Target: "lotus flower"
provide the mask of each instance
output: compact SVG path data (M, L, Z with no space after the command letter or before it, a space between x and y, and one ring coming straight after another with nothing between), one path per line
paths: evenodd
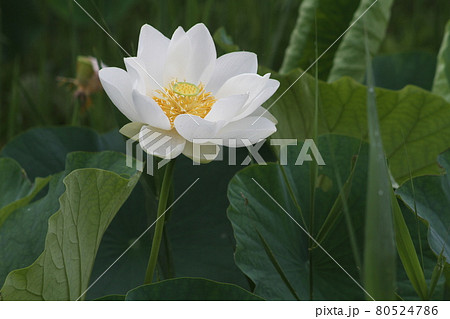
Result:
M167 159L175 158L182 153L196 161L206 160L200 153L200 157L193 155L193 143L239 147L254 144L276 132L276 119L261 106L279 88L279 82L269 78L271 74L257 75L257 56L250 52L233 52L217 58L214 42L205 24L197 24L186 32L181 27L177 28L170 40L150 25L144 25L141 29L137 57L124 58L126 70L114 67L100 69L99 76L106 93L115 105L131 122L121 129L122 134L139 140L140 146L149 154Z

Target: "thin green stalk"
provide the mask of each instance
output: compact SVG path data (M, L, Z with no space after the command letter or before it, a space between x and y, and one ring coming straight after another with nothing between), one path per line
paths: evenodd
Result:
M296 300L300 301L301 299L300 298L286 276L271 249L267 242L258 230L255 227L255 230L259 237L266 253L269 259L274 267L277 271L284 283Z
M311 236L314 236L314 229L315 207L315 196L316 182L318 174L318 167L316 159L310 163L310 203L309 226L309 231ZM319 91L318 68L318 62L315 65L315 104L314 115L313 140L317 140L318 136L318 119L319 97ZM310 300L313 300L313 257L313 252L314 244L309 236L309 286ZM315 52L316 60L318 55L317 38L317 17L315 13Z
M294 204L298 211L302 221L304 227L309 231L309 227L305 220L302 210L296 198L295 197L294 192L287 176L285 169L283 165L280 165L280 167L283 177L284 180L290 196Z
M49 124L46 119L41 113L38 107L26 88L20 80L21 79L17 79L17 84L22 93L24 98L28 104L30 108L31 111L37 119L40 125L47 125Z
M431 300L432 297L435 289L439 280L441 276L444 271L446 261L444 255L443 257L444 248L444 246L439 256L438 257L437 263L434 269L431 277L429 289L427 299L425 300Z
M420 229L420 225L421 223L418 215L418 211L417 209L415 191L413 177L408 154L407 149L406 143L406 139L402 129L400 129L404 142L404 146L406 161L409 173L409 177L411 185L413 197L414 210L416 221L416 225L418 236L419 249L421 260L420 258L421 264L422 272L424 272L424 264L423 251L421 235Z
M273 69L274 69L274 61L279 48L280 48L280 44L283 35L286 31L286 27L288 20L284 17L287 17L289 13L292 9L292 0L290 0L284 4L280 10L280 18L276 30L272 39L273 39L268 51L269 53L267 60L267 65Z
M391 189L391 194L392 202L394 223L395 239L398 254L402 263L404 269L410 281L418 296L423 300L427 300L428 293L427 290L427 284L425 280L425 276L420 264L409 230L403 216L403 214L393 191Z
M171 245L167 231L163 231L163 232L158 261L159 268L164 279L170 279L175 277L175 270L173 257ZM164 217L165 221L166 225L170 220L172 212L172 209L167 209ZM171 186L168 200L171 204L174 200L174 190Z
M202 17L201 21L207 25L209 25L209 22L211 14L212 9L211 9L214 2L213 0L206 0L206 2L202 5L203 9Z
M189 28L194 25L197 20L197 15L199 7L197 1L198 0L188 0L186 3L186 7L185 14L186 12L185 20L185 24L186 28Z
M19 76L19 61L17 58L14 63L13 72L13 80L11 84L12 86L11 90L8 110L7 141L8 141L16 134L17 116L19 109L19 105L18 86L17 84Z
M4 105L6 104L4 100L3 102L3 88L2 84L3 82L3 78L4 74L1 72L4 72L5 68L3 67L2 66L0 73L0 105ZM0 5L0 34L4 34L2 32L2 10ZM0 107L0 119L4 118L2 110L5 109ZM3 50L0 50L0 61L3 61ZM5 124L0 121L0 125L4 126ZM0 130L0 134L4 135L3 134L2 130ZM2 142L0 139L0 147Z
M74 126L80 125L80 116L79 118L80 110L80 101L76 98L74 98L73 109L71 120L71 125Z
M159 12L159 22L160 30L162 30L162 33L166 35L169 30L169 25L167 17L168 17L168 2L165 0L160 0L158 4Z
M167 232L163 232L162 245L163 255L159 257L160 264L162 260L162 262L164 266L164 279L168 279L176 277L175 276L175 270L172 251L171 246Z
M39 113L40 123L42 125L49 125L52 121L50 114L53 114L52 97L52 89L43 89L45 88L49 88L51 85L48 79L48 61L49 57L48 48L52 47L53 44L49 44L48 38L46 38L45 43L39 44L38 58L39 63L38 72L39 86L40 88L38 94L34 93L30 101L33 101L35 113ZM46 34L51 33L48 30L51 19L49 17L49 10L39 10L39 17L40 23L47 29ZM27 100L29 99L25 96ZM30 104L31 108L33 106Z
M152 282L157 263L160 246L164 227L164 217L167 205L167 202L169 195L172 182L175 160L171 160L167 165L164 175L159 200L157 213L156 226L152 244L150 256L146 272L144 284L149 284Z
M76 58L78 50L78 46L76 24L74 10L74 5L73 1L69 1L68 5L69 7L69 11L71 14L71 26L70 24L71 32L70 42L71 56L71 60L73 64L73 68L74 72L73 74L75 74L76 70L76 63L77 59Z
M332 231L334 227L340 219L343 213L343 205L347 202L352 186L353 176L355 171L356 163L356 159L352 164L352 168L350 173L344 185L340 185L339 190L339 194L336 199L325 220L317 233L316 238L317 242L321 244L327 237Z
M358 247L356 238L356 234L352 223L347 200L344 189L350 187L348 190L350 193L351 189L351 185L347 186L347 183L351 184L351 181L347 180L343 185L339 169L339 167L335 164L336 162L335 154L332 145L331 139L329 134L326 135L329 150L330 150L331 162L333 166L333 170L335 174L335 177L339 191L338 199L342 205L342 211L344 212L345 220L347 227L351 245L352 251L356 266L360 273L362 268L361 265L362 265ZM352 169L350 173L349 179L352 178L353 171L357 164L358 157L360 153L362 144L360 144L355 160L352 164Z

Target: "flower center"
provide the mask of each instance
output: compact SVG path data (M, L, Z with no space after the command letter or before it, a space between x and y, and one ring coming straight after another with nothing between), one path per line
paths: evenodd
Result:
M173 86L173 91L177 94L187 96L193 96L197 95L200 91L199 87L191 83L185 82L176 82Z
M209 112L216 101L210 92L206 92L203 84L196 85L188 82L179 82L175 80L162 90L156 90L157 94L153 98L165 113L169 120L172 127L176 117L181 114L190 114L204 118Z

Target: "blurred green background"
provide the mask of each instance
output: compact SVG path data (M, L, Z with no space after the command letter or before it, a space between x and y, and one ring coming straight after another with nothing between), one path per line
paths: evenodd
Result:
M94 94L92 106L85 112L80 112L74 121L74 109L77 105L73 95L74 89L57 81L58 76L75 78L77 55L91 55L111 66L123 67L122 59L126 54L71 0L26 0L18 1L0 0L0 41L1 45L0 68L1 89L0 94L0 148L15 135L31 127L49 125L73 124L89 126L101 132L108 131L118 126L119 116L104 93ZM147 22L169 37L178 25L186 29L199 22L205 23L213 34L222 27L240 49L257 52L260 64L279 70L290 36L290 32L294 26L301 0L236 0L224 1L202 0L77 0L131 55L135 54L140 27ZM450 18L450 0L397 0L394 5L387 35L381 47L379 60L374 60L375 72L391 81L390 87L395 89L395 77L390 73L383 75L383 70L388 64L383 62L383 56L403 54L401 71L417 75L416 85L426 88L433 77L436 56L440 46L446 21ZM224 50L218 47L218 54L224 54Z

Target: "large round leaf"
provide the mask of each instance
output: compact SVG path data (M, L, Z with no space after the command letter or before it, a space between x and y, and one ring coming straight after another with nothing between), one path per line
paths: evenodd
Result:
M28 194L32 187L31 183L27 177L25 172L20 166L17 162L12 159L6 158L0 158L0 209L17 200L18 200Z
M70 154L67 158L65 171L52 176L47 194L43 198L24 206L14 210L0 227L0 284L2 284L8 273L14 269L21 268L28 266L41 254L44 249L44 243L47 230L49 217L56 213L59 208L59 197L64 193L65 189L63 181L68 174L77 169L84 168L97 168L110 171L127 178L135 174L135 169L124 166L125 155L113 152L93 153L74 152Z
M132 290L127 294L125 300L132 301L220 301L261 301L263 299L247 291L236 285L221 283L201 278L176 278L178 279L167 280L153 284L142 286Z
M125 156L117 154L91 154L75 153L66 158L70 152L79 151L85 151L94 152L104 150L114 150L123 151L125 147L124 139L115 131L100 135L91 129L75 127L50 127L48 128L35 128L21 134L15 138L4 147L0 154L2 161L12 162L13 160L6 157L11 157L23 166L19 175L35 177L53 174L47 194L42 198L28 205L34 194L33 190L29 195L3 208L7 209L12 208L7 215L6 226L0 229L0 285L10 271L30 265L39 255L43 251L48 218L58 210L59 206L58 198L64 193L63 178L74 169L91 167L115 171L118 175L129 174L135 170L125 166ZM34 187L34 192L41 187L40 182L46 180L37 178Z
M123 139L117 132L117 131L101 135L90 129L77 127L51 127L47 128L35 128L21 134L16 137L5 146L0 153L0 157L10 157L15 159L23 168L31 180L38 176L43 177L63 171L65 168L66 155L71 152L78 151L96 152L105 150L124 151L125 145Z
M309 272L310 266L308 237L300 227L307 229L314 236L323 223L336 200L340 189L338 178L343 183L349 176L354 156L359 154L352 180L351 190L347 202L353 226L360 238L364 222L367 157L367 148L365 144L360 149L360 141L343 137L324 137L319 140L318 146L326 165L319 168L319 176L315 192L314 229L310 230L310 162L306 162L299 166L294 165L300 152L300 147L290 147L287 166L272 164L265 166L252 166L241 171L230 182L228 194L230 204L228 215L232 223L237 243L235 258L237 264L256 284L255 293L267 299L286 300L297 298L308 300L312 294L313 299L340 300L355 300L364 298L364 294L360 287L328 256L319 248L313 248L312 267L314 273ZM359 274L354 259L346 225L341 218L334 228L321 243L328 253L354 278L359 282ZM311 275L313 291L309 291Z
M445 168L447 174L440 176L425 176L416 178L404 184L396 192L406 204L409 207L414 211L429 224L428 239L430 245L435 254L439 255L442 251L448 262L450 261L450 150L439 156L438 160L441 166Z
M7 217L15 210L27 204L34 199L35 196L39 193L42 188L46 186L49 181L49 178L37 178L33 185L28 178L25 172L15 160L8 158L0 158L0 225L4 222Z
M8 273L16 269L28 266L41 254L44 248L44 243L48 225L48 218L58 210L59 206L58 199L64 191L63 179L65 175L61 173L52 177L47 194L42 198L32 203L13 211L10 215L0 227L0 286L2 286Z
M310 165L305 163L301 166L294 165L301 148L290 146L287 166L272 164L265 166L252 166L239 172L230 183L228 195L230 202L228 214L233 226L237 243L236 254L236 263L248 277L256 283L255 293L267 299L310 299L310 284L313 288L312 295L313 299L338 300L342 299L353 300L365 297L363 291L349 276L360 282L358 255L362 256L362 252L366 204L367 146L350 138L335 136L322 136L318 142L318 147L327 166L320 167L315 192L314 228L311 232L309 217L311 213ZM417 232L417 220L404 208L403 213L416 250L420 248L420 238L423 246L419 258L425 262L425 279L429 283L437 259ZM323 236L319 230L327 221L327 216L336 206L339 188L348 195L346 199L351 227L344 217L345 206L340 207L340 215L333 227L328 227L328 236ZM417 300L418 296L407 276L402 262L397 258L398 278L396 282L397 292L404 300ZM324 253L317 245L313 245L312 264L308 254L310 245L309 239L301 227L310 233L334 259ZM443 280L441 278L433 298L442 299ZM350 229L353 230L357 248L352 248ZM353 174L350 173L351 162L357 159ZM345 269L346 274L335 262ZM350 192L345 191L350 184ZM420 224L421 233L424 225Z
M123 169L119 172L121 176L114 172L102 170L95 168L76 169L65 178L64 183L66 190L60 198L60 209L53 215L49 219L44 251L32 265L26 268L13 271L9 274L1 291L3 300L76 300L84 297L84 293L88 285L97 250L100 244L100 239L117 212L131 192L141 175L132 169L133 174L125 174ZM98 154L99 157L115 156L114 153L107 152ZM97 161L93 161L90 163L104 163L105 159L101 158ZM125 156L119 155L118 160L123 161ZM106 162L112 163L108 158Z
M379 88L375 88L377 108L383 145L389 164L390 171L397 182L401 184L412 176L418 176L430 174L438 174L442 171L436 163L436 157L450 146L450 104L441 97L419 88L412 86L407 86L398 92ZM305 139L313 136L314 111L316 104L315 98L317 93L319 105L318 134L340 134L368 141L367 109L366 105L368 88L349 78L342 78L332 83L318 82L318 92L316 92L316 80L308 74L302 75L302 70L296 70L286 75L271 74L281 82L279 92L287 91L270 110L278 120L277 131L272 137ZM405 151L408 155L409 165L405 165ZM275 96L268 102L273 102L279 97ZM295 80L295 85L291 87Z
M106 231L102 239L96 259L91 277L91 284L96 282L90 289L87 294L87 299L96 299L103 296L113 294L123 294L135 287L143 283L151 245L151 237L154 229L150 229L139 241L135 242L139 237L155 219L154 213L150 215L146 211L156 212L156 202L153 198L154 206L147 208L146 205L145 193L140 182L135 188L133 192L118 213ZM125 251L127 252L122 256Z

